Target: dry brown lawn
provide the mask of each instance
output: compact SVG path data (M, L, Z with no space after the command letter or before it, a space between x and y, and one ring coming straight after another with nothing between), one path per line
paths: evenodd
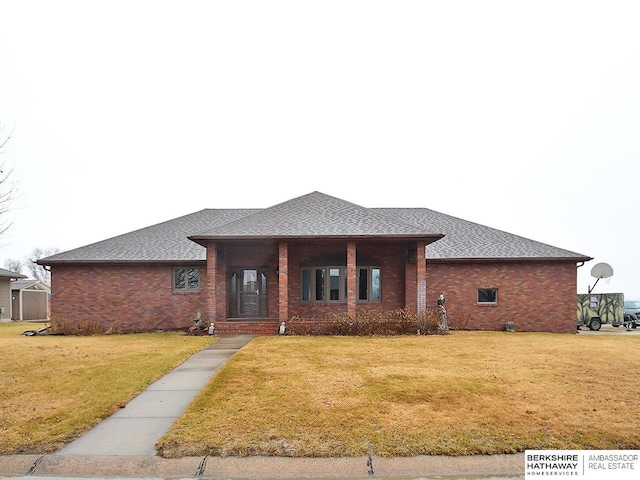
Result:
M48 453L56 450L114 412L121 405L126 403L149 384L212 341L207 337L191 337L176 333L162 333L81 337L69 336L47 336L27 337L20 335L24 330L40 328L43 324L0 324L0 454L33 453Z
M640 336L570 335L492 332L454 332L448 336L373 338L270 337L255 340L226 363L159 444L163 456L210 455L350 456L372 453L390 456L519 452L525 449L640 449L640 417L636 408L640 394Z

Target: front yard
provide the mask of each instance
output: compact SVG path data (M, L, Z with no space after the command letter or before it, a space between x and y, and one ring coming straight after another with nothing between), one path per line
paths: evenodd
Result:
M148 385L209 343L211 339L207 337L190 337L174 333L161 333L80 337L70 336L45 336L27 337L20 335L24 330L40 328L42 324L13 323L0 325L0 454L33 453L47 453L55 451L84 432L127 402Z
M210 383L159 444L164 457L201 455L355 456L370 453L391 456L426 454L468 455L519 452L527 448L546 449L640 449L640 418L636 407L640 392L640 338L634 337L492 332L453 332L447 336L416 336L381 338L309 337L276 337L256 339L221 368Z
M217 455L332 456L444 454L455 455L514 452L530 449L640 449L640 422L636 404L640 395L640 338L636 336L573 335L458 331L443 336L363 337L265 337L254 340L225 364L158 445L165 457ZM52 453L119 408L142 389L211 341L209 337L188 337L180 334L164 333L81 337L63 336L22 337L21 332L34 325L0 323L0 454Z

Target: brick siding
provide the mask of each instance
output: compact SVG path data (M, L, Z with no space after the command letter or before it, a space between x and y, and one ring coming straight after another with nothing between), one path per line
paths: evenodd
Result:
M263 267L268 273L268 318L279 320L279 299L288 297L288 317L319 318L332 314L347 312L347 302L335 303L301 302L301 267L347 265L347 241L328 242L288 242L287 249L288 288L286 294L279 286L279 250L277 242L265 242L258 245L230 246L214 246L217 255L210 251L208 258L217 258L217 267L207 275L207 266L200 262L200 292L179 293L172 291L172 265L55 265L52 269L51 315L54 320L76 323L97 321L107 329L116 322L126 330L142 330L188 328L197 311L202 312L203 321L224 321L227 317L227 272L230 267ZM471 329L504 330L506 322L514 322L517 331L542 331L571 333L576 331L576 265L572 262L435 263L426 261L426 308L435 308L437 296L442 292L446 294L449 325L455 328ZM382 302L356 302L356 313L368 310L391 310L408 306L413 309L420 306L416 293L422 275L415 263L408 262L406 243L373 242L356 244L357 265L382 267ZM478 288L498 288L498 305L477 305ZM209 295L206 291L215 277L215 295Z
M427 262L428 293L427 300L429 306L436 306L437 296L442 292L447 297L446 306L449 326L468 329L505 330L506 322L514 322L517 331L536 331L566 333L576 333L576 298L577 275L575 262L545 262L457 263L444 264ZM498 292L498 301L496 305L478 305L477 300L477 290L483 288L496 288Z
M71 266L57 265L52 268L52 285L51 312L52 320L77 324L98 322L105 329L115 326L119 326L128 331L186 328L191 325L197 311L201 311L204 319L204 291L177 293L172 291L172 265L75 265ZM206 266L199 264L201 281L206 275Z

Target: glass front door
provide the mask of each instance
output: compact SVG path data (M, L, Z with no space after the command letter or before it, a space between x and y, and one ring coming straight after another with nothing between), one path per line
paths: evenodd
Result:
M230 318L234 318L267 317L267 295L268 281L266 269L252 268L245 268L243 269L233 269L230 274L229 289L229 303L228 314Z

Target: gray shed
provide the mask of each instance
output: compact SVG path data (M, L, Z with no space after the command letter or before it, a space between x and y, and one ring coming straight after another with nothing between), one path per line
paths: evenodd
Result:
M49 307L51 290L49 286L42 281L31 279L16 280L11 283L12 299L12 321L46 321L49 317Z
M11 284L14 280L27 278L23 275L15 272L0 268L0 322L10 322L13 317L12 312L12 297Z

